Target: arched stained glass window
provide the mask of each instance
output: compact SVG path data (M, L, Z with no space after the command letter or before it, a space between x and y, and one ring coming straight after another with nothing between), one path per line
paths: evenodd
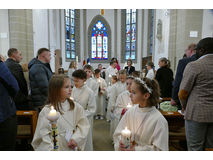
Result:
M134 9L126 9L126 27L125 38L126 36L125 41L125 58L126 60L130 58L133 60L137 59L136 58L136 11L138 10Z
M92 29L91 42L91 59L94 60L102 60L100 59L107 60L108 58L108 38L107 29L103 23L102 24L101 20L98 20L96 24L94 25Z
M75 59L76 57L76 41L75 34L76 36L75 25L75 9L65 9L65 16L66 32L66 40L65 44L66 48L66 59Z

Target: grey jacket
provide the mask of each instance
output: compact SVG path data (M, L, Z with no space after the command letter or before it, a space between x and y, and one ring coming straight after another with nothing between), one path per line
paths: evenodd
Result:
M198 122L213 122L213 54L209 54L207 55L202 57L196 61L189 63L186 67L183 74L183 78L181 82L179 94L179 97L181 104L185 109L185 119L188 120L192 120Z
M34 107L39 107L44 105L47 99L49 81L52 75L52 72L49 63L43 63L36 58L35 58L33 59L32 59L28 66L29 70L29 75L31 94L32 102Z

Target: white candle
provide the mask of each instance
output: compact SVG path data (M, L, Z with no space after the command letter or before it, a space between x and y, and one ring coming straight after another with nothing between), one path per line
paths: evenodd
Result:
M129 103L128 103L126 108L128 109L132 107L133 106Z
M76 61L78 64L78 56L76 56Z
M52 105L51 108L51 109L48 115L52 117L56 116L57 115L56 111Z
M113 75L109 74L109 78L112 78L112 76Z
M126 149L130 149L130 143L131 131L127 129L127 128L126 126L124 130L122 130L121 134L122 136L122 140L121 138L123 145L124 143L124 145Z
M73 101L74 101L74 98L72 97L69 98Z
M57 119L59 118L59 115L56 111L52 105L51 108L51 109L47 117L48 121L49 120L53 122L58 120Z

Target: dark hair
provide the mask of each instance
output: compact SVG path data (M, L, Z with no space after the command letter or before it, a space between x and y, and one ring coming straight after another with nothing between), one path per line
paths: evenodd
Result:
M93 67L91 65L87 64L85 66L84 64L83 70L87 69L92 71L93 72L94 72Z
M117 62L111 61L110 60L110 65L114 64L115 63Z
M98 66L102 65L103 64L98 64Z
M136 79L132 76L128 76L126 80L130 79L132 80Z
M81 69L77 69L79 70L75 70L72 74L72 77L79 78L80 79L84 79L82 80L87 79L87 75L85 71Z
M112 79L116 81L117 83L118 79L116 75L112 75Z
M170 68L170 62L167 58L163 57L159 59L159 61L164 62L166 67L169 68Z
M101 70L99 69L95 69L94 73L95 75L101 72Z
M154 63L150 61L147 63L147 66L151 66L149 67L154 68Z
M110 60L113 62L115 60L117 64L118 62L117 58L114 57Z
M58 69L58 74L64 74L64 69L62 67Z
M49 52L50 52L50 50L46 48L40 48L37 52L37 56L41 55L42 53L46 51Z
M150 93L150 96L147 101L147 105L148 107L155 106L159 103L160 93L160 88L158 82L154 79L152 80L148 78L144 78L142 79L149 88L152 89L152 93ZM142 94L149 93L148 91L141 82L137 79L134 80L134 81L139 87L139 89Z
M51 105L49 106L53 105L55 109L61 113L62 115L63 113L62 114L61 97L61 88L63 87L65 80L65 79L69 79L70 78L66 75L62 74L57 74L52 76L49 82L48 91L48 95L47 104ZM68 101L70 105L70 110L73 109L74 109L74 103L71 99L67 98Z
M17 53L19 51L15 48L10 48L7 53L9 58L10 57L11 57L13 53Z

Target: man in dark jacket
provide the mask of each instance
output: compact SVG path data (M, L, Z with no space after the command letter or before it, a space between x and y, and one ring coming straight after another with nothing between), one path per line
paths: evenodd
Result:
M19 89L18 84L15 78L11 73L5 64L0 60L0 150L9 151L15 150L15 146L17 130L16 111L16 107L14 102L13 99L16 95L17 94Z
M50 79L52 75L52 71L50 67L50 61L51 57L50 50L49 50L46 48L40 48L37 53L37 58L32 59L28 66L29 70L29 78L30 82L31 94L32 102L34 107L38 112L42 108L45 103L47 99L48 89L48 84Z
M193 43L189 45L185 51L186 53L187 58L183 58L179 60L176 73L175 79L173 85L172 94L171 105L178 105L179 109L181 109L180 101L179 100L178 95L179 89L182 79L184 70L187 64L191 62L196 60L197 59L196 57L195 50L196 44Z
M18 110L22 110L29 109L28 102L28 89L26 80L24 76L23 70L21 65L19 64L22 59L22 56L20 51L19 51L15 48L10 48L8 51L8 58L5 63L9 69L10 71L16 79L18 83L20 89L17 95L14 100L17 108Z

